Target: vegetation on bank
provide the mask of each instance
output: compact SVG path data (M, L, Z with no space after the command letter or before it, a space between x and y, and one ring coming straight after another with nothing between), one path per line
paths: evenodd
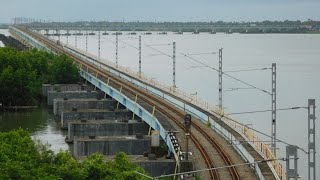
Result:
M37 100L40 98L41 87L43 83L74 83L78 82L80 77L79 75L78 68L73 64L73 60L65 55L55 55L47 52L34 49L30 51L19 51L15 49L5 47L7 48L0 48L0 103L4 106L13 106L32 105L37 104Z
M21 129L13 131L0 133L0 179L64 179L68 180L75 179L79 180L83 179L116 179L120 180L129 179L133 180L138 179L145 179L140 175L133 172L137 171L145 174L145 171L140 167L129 161L127 157L124 153L118 153L115 157L115 161L104 161L102 155L98 154L94 154L90 156L81 163L72 157L68 152L62 151L56 154L48 148L48 145L44 145L37 141L33 141L29 132Z
M39 28L45 29L48 27L72 27L76 29L90 30L99 28L108 31L155 31L194 32L196 31L201 32L224 32L231 33L229 32L238 33L320 33L320 21L310 19L306 21L291 21L287 20L283 21L269 21L243 22L228 22L220 21L212 22L214 21L202 22L143 22L139 21L133 22L111 22L103 21L95 22L91 21L69 22L55 22L47 23L35 22L28 24L24 24L32 28Z

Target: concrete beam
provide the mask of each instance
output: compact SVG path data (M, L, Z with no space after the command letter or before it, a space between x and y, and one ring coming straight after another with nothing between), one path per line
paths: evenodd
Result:
M132 119L133 115L131 111L125 110L114 110L116 111L103 110L91 109L93 110L88 110L70 111L66 111L62 112L61 117L61 128L66 129L64 128L68 128L68 123L77 120L84 120L91 121L104 120L108 119L109 120L127 120ZM135 117L136 120L140 120L140 118L136 116Z
M126 122L110 120L100 120L96 121L85 121L87 122L77 121L69 122L68 127L68 135L66 139L67 142L73 142L75 136L79 137L92 136L114 136L131 135L135 135L136 133L147 134L148 134L149 127L146 123L142 122L134 121L129 120L131 121Z
M66 111L70 111L73 109L71 108L76 108L77 110L94 109L103 109L112 111L116 108L117 104L117 101L110 99L71 99L67 100L61 99L54 99L53 104L53 111L54 115L56 115L61 116L62 112Z
M102 98L104 97L104 93L96 91L59 91L48 91L47 102L48 106L53 106L53 100L56 99L71 99L88 98Z
M42 87L42 95L43 97L47 97L48 93L48 91L82 91L93 90L93 87L85 84L43 84Z
M151 150L151 137L149 136L145 136L142 138L136 138L136 136L121 136L113 137L115 136L110 136L108 137L94 137L94 140L92 137L76 138L74 140L74 147L73 156L78 157L84 156L88 156L94 153L100 153L104 155L114 155L118 152L124 152L129 155L141 155L145 152L150 152Z

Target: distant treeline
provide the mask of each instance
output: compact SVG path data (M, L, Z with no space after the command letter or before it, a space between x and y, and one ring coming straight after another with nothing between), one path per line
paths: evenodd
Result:
M75 83L79 81L79 75L78 68L73 64L73 60L64 55L56 55L43 51L39 51L35 49L31 51L19 51L15 49L5 47L7 48L0 48L0 103L4 106L20 106L33 105L37 103L40 95L41 88L43 83Z
M36 22L24 24L31 28L38 29L53 29L76 30L78 29L91 31L89 30L122 31L162 31L185 32L225 32L230 33L234 32L241 33L314 33L319 32L320 28L320 21L309 20L307 21L272 21L250 22L225 22L221 21L213 22L141 22L137 21L135 22L109 22L105 21L95 22L91 21L71 22Z

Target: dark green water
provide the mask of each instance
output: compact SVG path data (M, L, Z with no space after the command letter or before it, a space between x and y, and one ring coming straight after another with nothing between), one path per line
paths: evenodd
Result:
M54 116L46 106L42 106L30 112L0 112L0 131L4 132L20 128L20 127L27 130L31 132L33 138L38 139L43 143L47 143L51 145L51 149L57 153L60 149L64 150L68 150L68 146L64 140L67 132L63 132L60 128L59 120L55 120Z

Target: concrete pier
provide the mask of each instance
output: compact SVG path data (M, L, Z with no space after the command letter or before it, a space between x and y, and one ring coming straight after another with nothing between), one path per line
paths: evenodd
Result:
M73 109L71 108L76 108L77 110L94 109L102 109L109 110L111 111L115 109L117 105L117 101L110 99L99 99L101 100L95 99L70 99L66 100L62 99L54 99L53 102L53 111L54 115L56 115L61 116L62 112L66 111L70 111Z
M113 111L97 109L88 110L87 108L87 110L67 111L62 112L61 117L61 128L66 129L64 128L68 128L68 123L72 121L79 120L95 121L100 120L107 120L105 119L112 120L127 120L132 119L133 114L131 111L125 110L121 110L121 109ZM135 120L139 120L139 117L135 116Z
M52 106L53 104L53 100L56 99L71 99L88 98L104 98L104 93L96 91L48 91L47 102L48 106Z
M49 91L82 91L93 90L93 87L85 84L43 84L42 87L42 93L43 97L47 97Z
M145 123L144 122L132 121L125 122L110 120L99 120L97 121L84 121L86 122L79 121L69 122L68 127L68 136L66 139L67 142L73 142L75 136L79 137L92 136L116 136L131 135L135 135L136 133L147 134L149 129L149 126Z
M140 166L146 171L153 177L167 174L171 174L175 173L176 161L173 159L167 159L163 157L156 158L156 160L152 160L147 157L145 157L142 155L128 155L128 157L130 161L135 163ZM180 172L188 172L194 170L193 168L192 161L190 160L184 160L180 162ZM113 161L115 156L104 156L107 162L108 161ZM80 161L84 159L86 156L79 156L81 157L77 157Z
M172 159L158 158L155 160L148 160L145 158L141 159L137 159L136 162L139 166L140 166L146 171L154 177L166 174L173 174L175 173L176 161ZM192 161L184 161L180 162L180 168L181 172L188 172L194 170L193 168Z
M145 136L141 138L137 138L136 136L111 136L107 137L94 137L75 138L74 141L74 149L73 156L75 157L88 156L94 153L100 153L104 155L114 155L118 152L124 152L129 155L141 155L145 152L150 152L151 148L151 140L150 136Z

